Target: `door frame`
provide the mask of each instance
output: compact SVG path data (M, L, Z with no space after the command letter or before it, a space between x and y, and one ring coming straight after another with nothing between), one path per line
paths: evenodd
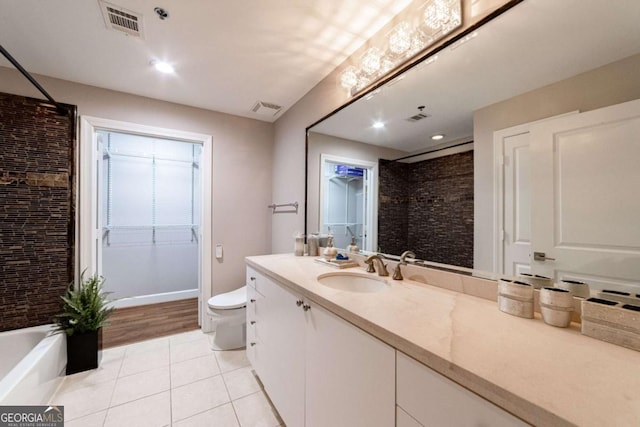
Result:
M378 163L370 161L355 159L323 153L320 156L319 178L320 182L319 195L319 210L318 223L319 228L323 224L324 214L323 204L325 195L324 172L324 166L326 162L337 163L342 163L369 170L370 174L367 184L366 195L367 193L366 214L366 219L368 226L368 234L361 250L366 250L377 251L378 207ZM365 243L370 242L371 249L367 249Z
M83 115L80 120L80 135L78 164L79 176L76 204L80 209L76 218L76 233L79 243L76 252L76 278L83 272L88 275L98 274L100 265L98 244L101 240L100 229L101 219L98 214L98 165L99 159L97 131L111 131L202 144L202 149L200 169L201 175L201 217L199 255L199 275L198 292L199 296L198 313L199 324L202 324L202 301L207 301L211 296L211 284L212 234L212 167L213 163L212 152L212 137L209 135L95 117Z

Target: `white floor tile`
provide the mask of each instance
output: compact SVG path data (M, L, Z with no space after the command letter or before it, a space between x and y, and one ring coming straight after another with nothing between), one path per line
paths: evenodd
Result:
M125 356L130 356L136 354L159 350L168 349L169 345L169 337L161 337L127 345L126 352Z
M127 346L121 346L117 347L113 347L102 350L101 363L108 363L123 358L127 348Z
M104 427L121 427L125 426L146 427L156 427L167 426L171 424L170 403L170 392L166 391L158 394L137 400L118 406L112 407L108 410L105 422Z
M113 380L95 385L57 393L51 400L52 404L65 406L65 420L72 420L107 409L115 386L116 381Z
M178 363L187 360L208 355L212 353L209 345L206 340L195 340L171 345L171 363Z
M246 349L241 349L239 350L217 351L216 350L215 355L222 373L237 369L245 367L250 366L250 363L246 355Z
M116 406L128 402L159 393L170 389L170 368L167 366L164 367L120 378L117 380L110 406Z
M64 380L60 387L59 392L68 392L77 389L99 384L105 382L117 379L122 362L122 358L106 361L102 360L98 368L78 373L71 375L65 376Z
M194 382L190 384L172 389L171 401L172 415L173 421L181 420L216 407L230 401L225 385L221 376L217 376Z
M128 349L123 360L122 366L120 370L119 377L126 376L170 365L170 358L168 344L167 346L144 352L135 352L130 355Z
M229 403L215 408L183 420L173 424L173 427L209 427L213 426L218 427L239 427L235 412L231 403Z
M182 343L200 340L207 340L208 336L199 329L196 330L182 333L173 335L169 337L170 339L170 345L180 344Z
M106 410L88 415L74 420L68 421L65 419L64 426L67 427L103 427L103 426L107 411ZM64 417L66 418L66 413Z
M233 400L249 395L261 390L261 387L253 373L253 369L251 366L242 368L228 372L222 375L231 398Z
M199 380L214 376L220 373L220 371L215 357L212 353L208 355L180 362L171 364L171 387L174 388Z
M280 425L281 421L275 410L271 406L263 392L261 391L234 401L232 402L239 420L241 427L276 427Z

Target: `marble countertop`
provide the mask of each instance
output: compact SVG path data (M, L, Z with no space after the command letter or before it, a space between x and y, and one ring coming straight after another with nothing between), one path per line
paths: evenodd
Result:
M339 270L316 262L310 257L295 257L289 254L247 257L247 264L383 341L533 425L626 426L640 426L640 353L581 335L579 324L574 324L565 329L546 325L537 313L535 319L522 319L499 311L495 302L466 294L409 280L395 281L388 277L389 289L374 293L356 293L337 290L321 285L316 279L318 275ZM342 270L366 273L360 266Z

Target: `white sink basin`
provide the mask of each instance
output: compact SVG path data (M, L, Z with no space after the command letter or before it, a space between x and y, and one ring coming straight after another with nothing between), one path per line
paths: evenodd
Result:
M373 276L356 273L340 272L333 272L320 275L317 279L320 284L334 289L352 292L369 293L377 292L390 288L383 278L377 276Z

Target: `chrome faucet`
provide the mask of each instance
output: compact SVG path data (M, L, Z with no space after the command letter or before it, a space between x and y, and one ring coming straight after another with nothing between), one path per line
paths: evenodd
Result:
M371 273L376 271L374 265L374 261L378 260L378 269L377 271L379 276L388 276L389 274L387 270L385 265L382 260L382 255L375 254L370 256L364 261L368 266L366 271Z
M416 254L411 251L406 251L401 254L400 260L397 265L394 271L392 279L397 280L403 280L403 278L401 270L401 265L407 265L406 258L409 257L415 259L415 255Z

